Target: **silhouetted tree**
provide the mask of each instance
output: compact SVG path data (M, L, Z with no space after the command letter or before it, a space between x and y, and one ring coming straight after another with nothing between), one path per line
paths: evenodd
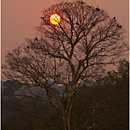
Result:
M120 130L124 129L128 129L128 103L129 75L129 62L124 59L119 61L119 66L117 69L117 71L113 70L114 71L110 71L101 79L97 80L93 86L84 86L79 90L77 94L74 98L74 101L72 111L73 118L71 119L73 122L74 126L78 127L78 128L86 130L91 129L98 129L102 130L107 129L120 129Z
M33 97L35 97L39 100L43 100L49 103L59 111L59 118L63 121L64 129L66 130L70 130L70 118L73 100L74 96L80 87L77 86L80 81L91 80L95 80L98 76L104 72L103 66L110 64L116 64L119 57L123 55L126 50L128 50L127 44L123 41L124 39L123 32L124 32L123 28L118 27L118 22L112 18L109 17L107 13L103 10L88 5L82 1L75 1L73 2L62 2L58 4L54 5L47 9L44 9L42 15L43 15L41 25L37 29L39 37L37 42L29 39L27 41L29 49L23 45L16 48L11 52L8 53L6 59L7 67L4 73L7 78L20 80L22 84L29 86L32 85L39 86L46 90L48 98L46 99L33 93ZM61 22L56 25L52 25L49 20L49 18L52 13L58 13L61 17ZM56 83L60 85L65 89L60 95L56 87L51 87ZM49 84L48 81L53 80L53 83ZM68 97L65 103L64 97Z

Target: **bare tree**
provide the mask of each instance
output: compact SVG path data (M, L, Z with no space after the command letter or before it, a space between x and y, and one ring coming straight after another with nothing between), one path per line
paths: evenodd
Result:
M70 118L73 100L74 96L79 89L78 84L80 81L84 81L89 79L93 80L103 72L103 66L110 64L116 64L118 58L124 54L124 52L128 50L127 44L124 41L124 37L123 35L124 31L122 26L117 22L116 18L110 18L107 13L103 10L88 5L82 1L76 1L72 2L62 2L58 4L52 6L46 10L44 9L41 17L42 21L40 26L36 28L39 35L38 40L33 40L27 39L28 45L23 45L16 48L11 52L8 53L6 57L7 66L4 72L7 78L18 80L23 84L28 86L29 90L31 85L39 86L45 90L48 97L47 99L39 95L34 94L30 91L34 98L45 101L49 103L59 111L59 115L63 122L64 128L66 130L70 130ZM52 13L56 13L60 15L61 19L60 23L56 25L50 24L49 18ZM56 83L62 86L63 90L61 96L56 87L51 87ZM64 100L65 95L67 98L67 102L65 105ZM53 81L53 83L49 84L49 80Z

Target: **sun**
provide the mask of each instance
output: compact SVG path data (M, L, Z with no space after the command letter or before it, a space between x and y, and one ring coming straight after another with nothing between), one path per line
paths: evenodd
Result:
M59 24L61 20L61 19L60 15L59 15L55 13L56 14L52 14L49 19L52 24L55 25Z

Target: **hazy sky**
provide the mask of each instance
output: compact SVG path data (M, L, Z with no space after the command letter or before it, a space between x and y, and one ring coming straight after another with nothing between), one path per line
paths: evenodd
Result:
M2 30L2 48L1 46L2 52L2 63L3 63L6 51L6 50L10 50L17 46L17 44L20 44L25 43L25 38L33 38L36 36L36 32L34 28L36 26L40 25L40 19L43 8L47 8L52 5L58 2L63 1L61 0L2 0L2 25L1 24ZM109 16L112 17L116 16L118 22L124 27L127 32L127 36L128 34L128 4L129 0L85 0L83 1L90 5L94 5L96 8L97 6L102 9L104 9L107 13L108 11ZM74 1L72 0L67 0L70 1Z

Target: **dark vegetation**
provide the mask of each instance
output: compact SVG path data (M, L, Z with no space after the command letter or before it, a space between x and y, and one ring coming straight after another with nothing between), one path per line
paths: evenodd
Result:
M97 80L92 86L84 86L79 90L74 98L71 117L71 129L75 129L80 130L83 126L81 125L87 122L88 126L84 126L83 130L91 129L94 130L127 130L128 128L128 91L129 86L128 82L129 76L129 63L125 60L120 60L119 65L117 71L111 71L107 73L107 75L102 78ZM63 130L62 120L59 118L59 114L57 110L51 107L52 106L44 101L38 101L35 99L30 98L26 97L18 99L14 97L10 96L8 98L3 95L2 96L2 130ZM64 103L67 103L67 99L65 96L64 101ZM116 95L114 97L110 96L112 95ZM91 117L93 117L92 120L91 119L90 121ZM11 88L8 90L12 89L14 88ZM104 102L104 104L101 103Z

